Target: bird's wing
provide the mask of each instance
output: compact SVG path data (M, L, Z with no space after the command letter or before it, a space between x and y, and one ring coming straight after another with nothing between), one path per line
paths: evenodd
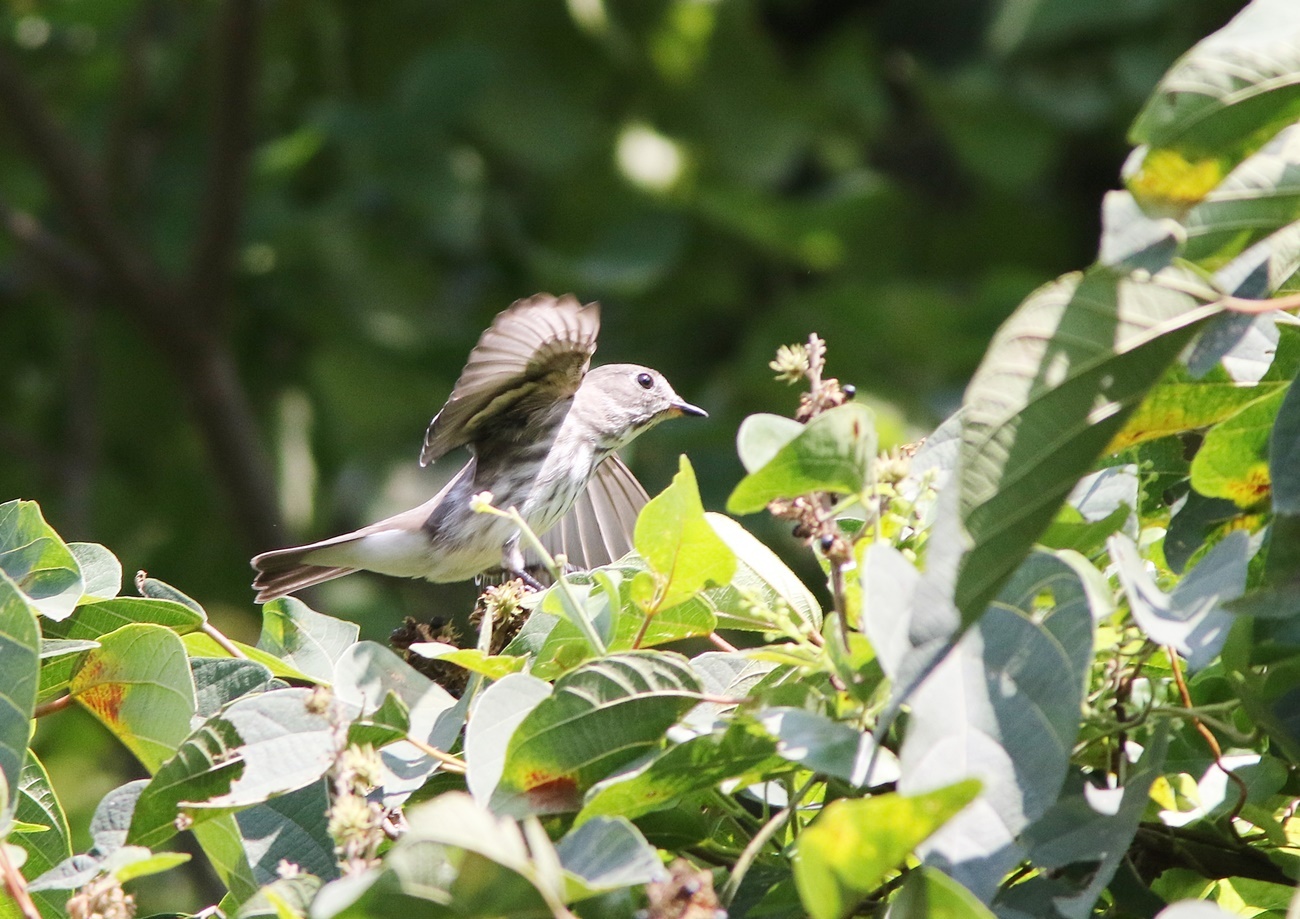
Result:
M448 400L428 426L420 459L423 466L455 448L476 441L484 431L509 419L510 414L571 397L581 383L596 347L599 324L599 304L581 305L575 297L540 294L518 301L497 315L475 346Z
M601 463L567 515L540 539L552 556L563 552L570 566L586 569L598 567L619 559L633 548L633 533L638 514L649 499L647 493L623 461L615 453Z

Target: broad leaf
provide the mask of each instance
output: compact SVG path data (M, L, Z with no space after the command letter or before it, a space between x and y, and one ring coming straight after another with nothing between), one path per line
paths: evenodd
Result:
M43 517L38 505L32 501L13 500L0 505L0 570L28 597L39 614L55 621L64 619L71 613L82 596L84 584L76 558L73 553Z
M666 730L695 704L700 684L683 658L656 652L626 652L589 663L557 680L552 694L538 703L522 720L508 742L501 780L492 794L491 805L495 812L509 814L566 812L580 808L583 793L600 779L663 743Z
M1084 683L1092 657L1092 613L1085 583L1072 565L1049 553L1035 552L1008 583L995 604L915 693L901 753L900 792L913 793L947 785L964 778L979 778L987 792L971 809L941 830L925 847L927 863L936 864L987 902L1015 861L1014 838L1052 805L1060 791L1078 728Z
M282 660L299 671L323 682L332 681L335 665L346 650L357 642L360 628L355 624L318 613L296 598L285 597L271 601L263 606L263 625L257 647Z
M20 800L20 778L23 772L38 689L40 665L40 631L34 607L6 574L0 572L0 842L6 836Z
M190 732L190 720L196 709L195 690L183 644L174 632L160 625L138 624L125 626L101 638L101 647L85 653L72 677L69 693L102 723L153 773L167 759Z
M693 469L684 454L680 460L680 468L669 487L649 501L641 511L635 525L634 544L637 552L659 577L655 587L653 604L645 607L651 612L672 607L689 599L709 582L723 586L730 582L736 566L735 555L706 520Z
M727 510L736 514L751 514L763 510L770 501L779 498L792 498L812 492L826 492L851 495L861 493L869 481L871 463L876 449L875 419L871 410L858 403L848 403L815 416L797 436L784 445L761 467L753 470L736 486L727 502Z
M981 791L977 781L966 781L916 796L886 794L862 799L843 799L831 803L799 837L793 857L794 875L803 905L814 919L843 919L853 913L860 901L883 882L888 874L937 829L966 807Z
M1185 291L1194 281L1186 277L1138 279L1097 267L1083 274L1067 276L1033 293L998 332L965 394L960 472L960 513L972 544L962 563L954 594L965 624L977 618L1055 514L1063 500L1123 425L1125 419L1204 320L1219 311Z

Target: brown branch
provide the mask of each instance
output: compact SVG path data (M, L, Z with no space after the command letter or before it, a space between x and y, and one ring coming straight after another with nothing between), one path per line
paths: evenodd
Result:
M104 278L97 265L72 245L49 230L33 215L27 212L15 210L0 198L0 226L12 238L51 279L78 295L94 294L104 288Z
M119 292L147 313L146 318L155 321L166 319L162 291L156 281L157 273L144 253L131 245L123 228L113 216L102 177L91 167L80 147L56 120L48 107L24 75L8 48L0 44L0 107L44 175L56 197L68 212L77 232Z
M257 47L260 21L257 0L226 0L220 25L219 70L211 130L212 146L199 234L193 253L188 286L191 300L202 309L204 317L219 321L224 313L244 206L253 106L253 91L258 69Z
M14 903L18 908L24 919L41 919L41 914L32 900L27 888L25 879L10 859L4 843L0 843L0 879L7 890Z
M213 469L228 497L234 519L252 548L261 549L284 544L286 534L279 514L276 489L269 460L233 358L223 339L212 333L170 340L166 334L155 336L158 347L170 361L189 402L190 413L202 437Z
M1234 823L1247 802L1248 796L1248 788L1244 780L1224 764L1222 757L1222 751L1214 735L1200 718L1192 717L1192 724L1206 742L1214 758L1215 764L1237 788L1238 800L1228 816L1227 825L1229 831L1236 835ZM1181 701L1186 709L1193 710L1194 706L1181 667L1177 651L1171 647L1167 647L1166 651L1169 658L1172 672Z

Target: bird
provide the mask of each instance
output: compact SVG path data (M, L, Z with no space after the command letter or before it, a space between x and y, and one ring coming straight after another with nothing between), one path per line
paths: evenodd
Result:
M536 556L521 546L521 532L509 518L472 509L472 500L486 492L495 508L515 508L552 555L562 554L570 567L590 569L619 559L631 549L635 519L649 496L616 451L661 421L680 416L708 417L704 410L681 399L660 372L635 364L619 363L590 367L600 323L599 303L581 304L574 295L538 294L515 302L498 314L477 341L449 397L427 428L419 458L422 467L463 446L470 458L436 495L421 505L351 532L305 545L271 550L254 557L256 601L263 603L359 570L444 583L497 575L520 577L535 587Z

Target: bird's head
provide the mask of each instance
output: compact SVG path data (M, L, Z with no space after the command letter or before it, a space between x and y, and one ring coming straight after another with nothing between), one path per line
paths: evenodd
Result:
M585 376L575 398L575 408L582 412L608 448L615 449L626 444L643 431L666 419L688 415L707 417L706 411L683 400L659 372L643 366L631 364L610 364L592 368Z

